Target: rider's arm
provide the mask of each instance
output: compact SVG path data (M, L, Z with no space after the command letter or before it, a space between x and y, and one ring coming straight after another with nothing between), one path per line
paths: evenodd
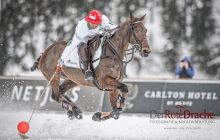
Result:
M104 28L106 28L113 29L117 27L118 26L114 24L104 15L102 15L102 22L101 26Z
M82 20L80 21L79 21L75 29L75 33L73 39L75 45L77 45L81 43L82 42L87 43L88 41L88 36L89 34L87 29L86 31L86 24L87 26L86 21Z

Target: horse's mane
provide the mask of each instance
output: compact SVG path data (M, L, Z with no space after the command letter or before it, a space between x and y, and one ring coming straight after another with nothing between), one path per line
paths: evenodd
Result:
M116 31L118 31L122 30L125 25L130 25L131 23L131 19L127 19L126 21L121 23L119 29ZM135 16L132 22L140 21L140 19L136 17Z

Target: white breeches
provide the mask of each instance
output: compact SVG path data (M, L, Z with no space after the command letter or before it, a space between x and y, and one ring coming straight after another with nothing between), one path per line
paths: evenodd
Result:
M65 62L65 60L66 62L69 57L69 55L71 55L74 50L79 48L76 46L78 45L74 45L73 41L67 46L66 46L60 58Z

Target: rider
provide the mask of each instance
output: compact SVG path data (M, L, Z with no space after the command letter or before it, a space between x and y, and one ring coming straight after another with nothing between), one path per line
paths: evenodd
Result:
M90 63L91 59L89 53L89 49L87 46L87 42L97 35L100 34L101 34L107 30L110 30L116 28L117 26L112 23L108 18L99 11L97 10L91 10L87 16L83 19L79 21L76 27L74 36L73 36L71 44L66 47L61 56L58 66L60 66L61 67L66 60L69 55L71 55L71 52L75 49L73 48L78 47L78 54L82 62L84 71L85 71L85 80L93 80L93 74L90 67Z

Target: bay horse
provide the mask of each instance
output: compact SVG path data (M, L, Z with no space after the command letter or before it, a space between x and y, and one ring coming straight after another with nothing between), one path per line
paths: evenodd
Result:
M106 112L97 112L93 115L92 119L95 121L101 121L106 120L110 118L118 119L120 114L122 113L122 109L128 92L128 88L123 82L122 84L125 63L124 63L123 59L126 55L126 50L128 50L129 44L134 44L132 47L138 46L140 53L142 57L147 57L151 50L146 36L147 30L143 23L146 15L139 18L134 16L130 13L130 19L121 24L115 32L113 36L107 38L103 46L105 47L105 57L101 58L100 62L98 66L94 71L96 79L99 84L98 88L103 90L107 90L109 97L112 109L112 111ZM57 63L61 55L67 44L68 43L64 41L60 41L51 45L47 48L45 50L33 65L32 70L39 69L47 80L50 81L50 85L52 89L52 99L61 104L66 111L70 119L76 118L78 119L82 119L82 111L78 108L76 104L69 99L65 94L66 91L77 86L82 86L97 87L93 82L84 80L84 72L80 69L67 67L64 65L59 72L61 72L53 76L56 70ZM60 79L63 74L65 78L64 82L60 85Z

